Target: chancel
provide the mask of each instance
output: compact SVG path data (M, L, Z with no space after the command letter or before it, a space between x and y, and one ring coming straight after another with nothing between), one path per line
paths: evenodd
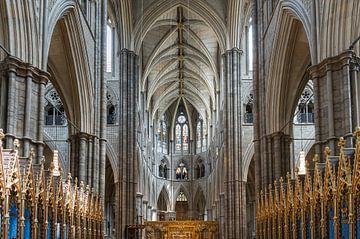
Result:
M356 238L360 238L360 173L360 78L360 2L355 0L129 0L0 0L0 239L83 239L87 238L130 239Z

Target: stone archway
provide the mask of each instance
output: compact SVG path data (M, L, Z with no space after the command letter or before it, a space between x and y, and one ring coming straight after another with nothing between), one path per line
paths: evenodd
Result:
M116 238L116 220L117 216L116 197L116 184L114 180L114 175L111 164L108 158L106 160L106 168L105 189L104 207L105 215L105 228L104 230L106 239L107 238Z
M165 188L164 186L160 193L157 202L157 215L158 221L164 221L168 219L167 217L167 213L169 210L169 198L168 193Z
M256 207L255 180L255 166L254 159L253 157L250 163L247 176L246 189L246 214L247 238L255 238L255 211Z
M176 219L178 221L188 220L189 218L189 204L188 199L183 190L181 188L176 199L175 205Z

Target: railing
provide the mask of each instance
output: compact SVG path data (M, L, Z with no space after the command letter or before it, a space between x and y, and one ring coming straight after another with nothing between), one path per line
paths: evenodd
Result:
M64 116L62 115L47 115L45 118L45 125L49 126L54 125L64 125L66 124L66 120Z
M103 238L103 210L102 201L99 195L94 193L90 188L86 186L81 182L79 187L76 179L73 181L70 174L66 180L63 180L56 155L49 170L44 169L44 159L40 165L33 165L33 153L31 153L29 158L20 158L18 154L19 145L18 140L14 140L14 149L3 149L2 144L4 137L3 131L0 128L0 206L1 238L8 239L19 238L19 239L42 238L62 239L67 238Z
M356 148L345 148L345 140L341 137L338 144L340 156L330 156L330 148L325 148L325 162L321 164L317 155L313 158L314 165L311 169L307 161L307 175L297 175L295 180L291 180L289 173L285 181L281 178L258 196L256 219L256 230L257 238L360 238L360 128L353 134L356 141Z
M297 123L314 123L314 113L298 113L297 118Z

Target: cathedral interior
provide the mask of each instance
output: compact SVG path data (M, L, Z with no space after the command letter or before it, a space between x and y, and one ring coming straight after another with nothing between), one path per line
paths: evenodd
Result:
M322 238L360 238L360 111L360 1L353 0L65 0L0 0L0 236L5 239L55 238L160 239Z

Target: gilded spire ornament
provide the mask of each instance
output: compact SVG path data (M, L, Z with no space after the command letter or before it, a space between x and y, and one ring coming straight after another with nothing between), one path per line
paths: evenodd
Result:
M310 165L306 160L306 174L304 178L297 174L295 180L295 185L290 179L289 173L287 177L287 187L280 186L280 195L279 197L277 191L278 183L275 179L273 186L269 185L268 189L268 193L258 195L257 206L256 224L257 238L341 238L344 236L347 238L356 238L359 225L356 222L356 213L357 209L360 205L356 199L360 193L360 175L359 171L360 153L360 128L357 127L353 135L356 140L356 148L345 148L346 142L345 138L340 138L337 145L340 155L336 156L330 156L331 152L329 147L324 148L325 163L321 163L319 157L316 153L312 160L314 163ZM279 185L283 184L281 177ZM291 186L294 184L294 192Z

